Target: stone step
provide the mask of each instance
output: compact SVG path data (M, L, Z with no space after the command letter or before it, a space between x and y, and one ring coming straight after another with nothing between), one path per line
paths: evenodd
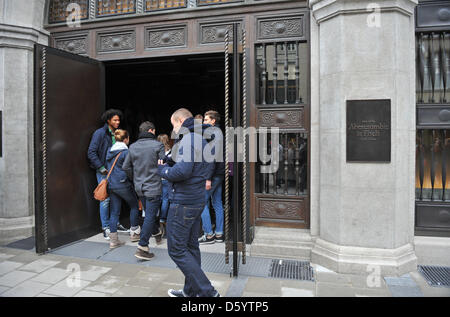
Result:
M275 258L282 258L302 260L310 260L311 256L311 250L313 247L313 242L309 232L309 230L297 229L280 228L260 227L256 227L255 232L255 237L252 244L250 255L255 256Z

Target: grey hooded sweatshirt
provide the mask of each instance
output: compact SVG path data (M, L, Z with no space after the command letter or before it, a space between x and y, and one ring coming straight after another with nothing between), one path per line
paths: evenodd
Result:
M158 159L163 159L165 152L164 145L157 140L154 134L147 132L139 133L139 139L129 147L129 152L123 164L122 168L126 173L129 179L133 181L135 190L139 197L149 197L160 196L162 192L161 183L161 177L157 174L158 166Z

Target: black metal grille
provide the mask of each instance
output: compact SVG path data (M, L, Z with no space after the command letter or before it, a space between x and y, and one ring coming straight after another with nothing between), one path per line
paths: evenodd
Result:
M426 280L430 286L445 287L450 287L450 267L430 266L418 266L418 270Z
M287 279L303 280L310 281L314 281L314 276L313 269L308 262L304 262L289 260L279 260L273 259L271 265L269 275L269 277Z

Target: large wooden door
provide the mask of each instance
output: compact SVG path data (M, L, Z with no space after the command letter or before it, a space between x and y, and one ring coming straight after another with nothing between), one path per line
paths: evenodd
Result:
M87 151L91 136L97 126L101 114L104 109L104 71L102 63L97 61L44 46L35 45L35 105L34 109L35 155L35 210L36 232L36 252L41 253L57 247L83 238L100 230L98 204L91 196L96 184L95 172L88 166Z
M306 12L289 15L256 17L256 37L253 54L254 71L253 86L255 94L252 104L252 122L258 130L268 129L266 140L266 153L271 157L269 161L261 160L260 149L262 145L258 142L258 162L251 165L251 214L255 225L297 228L310 228L309 177L310 121L309 108L310 101L309 92L310 55L309 46L308 16ZM276 169L268 173L262 171L269 165L278 165ZM271 128L277 128L279 132L274 135L275 131L271 132ZM259 139L263 136L258 132Z

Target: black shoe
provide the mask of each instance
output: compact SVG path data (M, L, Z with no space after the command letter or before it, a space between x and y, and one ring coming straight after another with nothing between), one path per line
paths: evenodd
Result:
M123 225L119 223L117 226L117 231L123 233L129 233L130 231L130 229L126 229Z
M168 291L168 295L171 297L186 297L183 291L184 290L180 290L176 291L178 290L169 289Z
M135 257L141 260L145 260L146 261L151 260L154 256L154 254L143 250L139 248L138 248L135 254Z
M215 238L214 234L211 238L208 238L206 234L204 235L200 238L198 240L199 244L214 244L215 242Z
M222 235L218 236L217 234L215 237L215 241L219 243L223 243L224 241L224 236Z

